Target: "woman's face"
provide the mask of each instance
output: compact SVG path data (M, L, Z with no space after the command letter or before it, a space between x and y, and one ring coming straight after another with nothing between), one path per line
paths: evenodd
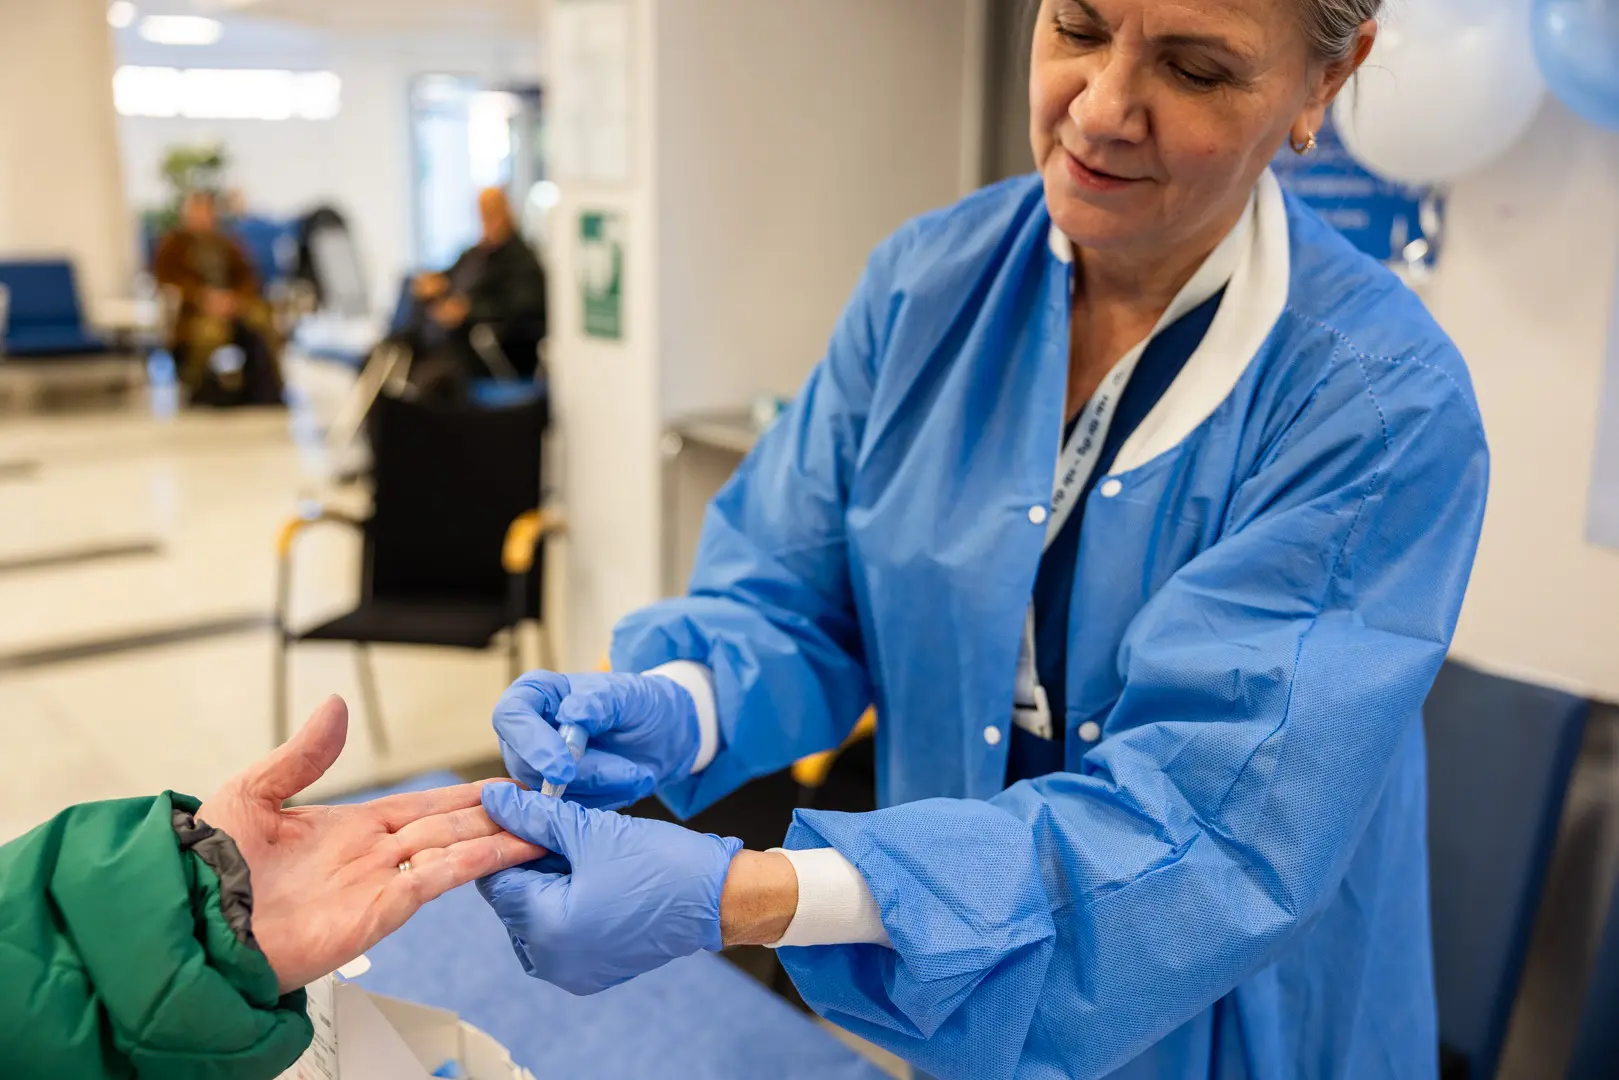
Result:
M1212 243L1233 223L1255 181L1292 130L1301 139L1319 128L1325 109L1356 63L1325 64L1314 61L1297 19L1297 0L1042 0L1034 39L1031 70L1032 142L1053 221L1079 247L1148 256L1202 241ZM1373 28L1368 23L1357 59L1369 48Z

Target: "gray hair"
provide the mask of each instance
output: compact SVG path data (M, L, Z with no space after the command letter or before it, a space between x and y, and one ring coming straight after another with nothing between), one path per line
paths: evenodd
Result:
M1383 6L1383 0L1294 0L1299 4L1303 30L1312 50L1320 60L1339 61L1349 58L1356 44L1359 28L1364 22L1377 18Z
M1365 21L1377 18L1384 5L1382 0L1292 0L1298 7L1302 28L1311 49L1318 59L1331 62L1347 59L1354 49L1359 28ZM1026 0L1023 15L1028 29L1032 29L1035 15L1040 6L1040 0Z

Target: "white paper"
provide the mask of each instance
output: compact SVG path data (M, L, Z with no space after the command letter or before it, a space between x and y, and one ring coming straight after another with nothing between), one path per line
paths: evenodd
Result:
M307 987L307 1015L314 1029L314 1041L292 1068L283 1073L278 1080L338 1080L337 1020L334 998L335 978L328 976Z
M404 1043L418 1062L428 1071L435 1070L451 1059L461 1065L464 1076L476 1077L466 1070L462 1046L462 1025L456 1013L380 995L369 995L369 1000Z
M335 998L341 1037L338 1048L341 1080L429 1080L427 1071L364 990L353 984L343 984L336 989Z
M468 1080L534 1080L531 1073L513 1063L508 1052L492 1037L459 1019L454 1012L371 994L354 983L340 983L331 975L307 987L308 1015L315 1030L315 1040L297 1063L277 1080L430 1080L429 1071L454 1060ZM342 971L362 973L370 967L369 960L362 958Z
M558 0L552 14L555 71L552 84L550 132L552 161L559 180L622 185L630 180L633 135L632 120L632 52L635 46L631 10L625 0Z

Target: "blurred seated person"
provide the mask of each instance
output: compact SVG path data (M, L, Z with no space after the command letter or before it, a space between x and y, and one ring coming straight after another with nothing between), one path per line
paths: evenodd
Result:
M159 285L179 290L180 303L171 349L192 403L217 405L281 405L282 383L278 359L279 345L271 307L261 294L260 285L249 259L238 242L220 229L218 207L211 191L190 191L182 202L180 225L160 242L153 261L153 273Z
M538 349L547 332L546 278L538 259L517 232L512 211L504 192L496 187L481 191L477 204L483 232L478 243L463 253L446 272L421 274L411 283L414 303L406 326L389 341L409 348L413 355L410 382L426 397L438 400L463 400L472 378L503 373L484 356L488 345L473 336L483 326L518 377L533 378L538 365Z

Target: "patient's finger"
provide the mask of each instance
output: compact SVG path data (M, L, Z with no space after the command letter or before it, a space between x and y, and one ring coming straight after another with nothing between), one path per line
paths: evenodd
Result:
M410 823L424 817L452 812L479 804L485 781L472 783L420 792L413 792L384 797L366 805L368 810L379 817L390 831L398 831Z
M401 870L387 885L380 900L380 937L398 929L420 906L455 888L490 874L542 858L547 851L503 832L493 835L462 841L443 848L425 849L410 859L410 870Z
M503 830L490 819L481 804L447 813L420 818L406 825L394 834L396 862L411 858L426 849L445 848L459 842L493 835Z
M334 695L318 706L303 726L285 743L243 773L240 779L249 792L267 797L278 804L297 795L322 777L340 755L346 741L348 710L342 699Z

